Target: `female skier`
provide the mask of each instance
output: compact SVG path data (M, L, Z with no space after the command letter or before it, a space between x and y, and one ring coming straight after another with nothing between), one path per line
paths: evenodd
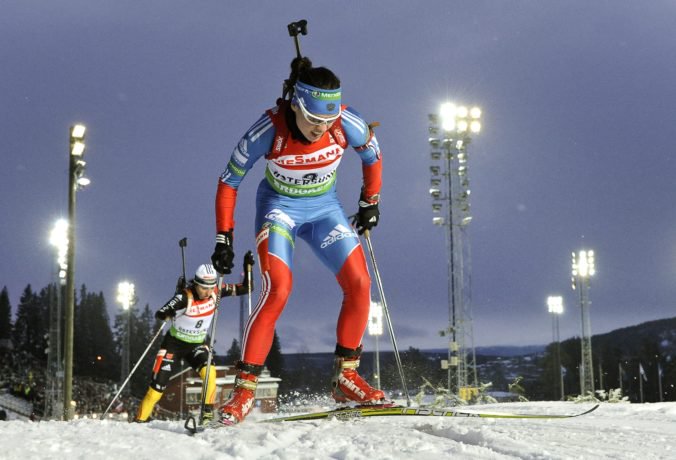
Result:
M333 272L343 292L343 301L338 319L334 370L332 378L332 395L337 402L355 401L361 404L380 403L385 397L383 392L370 386L357 372L361 350L361 341L367 324L370 305L370 278L359 238L350 225L336 194L335 184L337 168L348 146L354 149L362 162L363 182L358 202L359 209L353 222L359 234L376 226L379 218L378 202L381 185L381 153L372 129L353 108L341 104L341 87L339 78L328 68L313 66L307 57L297 57L292 61L290 78L285 81L285 94L241 138L220 178L216 198L216 244L212 259L214 267L221 273L229 273L232 266L234 215L238 186L255 162L263 157L266 161L265 175L258 188L256 202L256 243L262 277L260 298L246 325L235 387L228 401L219 410L223 425L241 422L252 409L258 378L272 343L276 322L285 306L292 287L292 260L297 236L306 241L323 264Z
M186 287L181 289L162 307L155 313L155 317L160 321L171 320L171 327L164 337L153 367L149 387L139 407L134 422L143 423L148 421L156 404L161 398L171 376L180 369L180 361L184 360L204 379L206 375L209 347L205 342L217 306L217 274L213 266L208 263L199 266L191 283ZM254 263L253 254L249 250L244 257L244 280L238 284L222 284L220 297L245 295L250 289L248 270ZM212 364L209 371L204 417L205 421L213 418L213 404L216 387L216 370Z

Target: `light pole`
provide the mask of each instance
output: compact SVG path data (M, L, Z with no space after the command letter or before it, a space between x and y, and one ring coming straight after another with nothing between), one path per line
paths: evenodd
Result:
M370 306L370 310L368 328L369 335L374 336L375 340L375 377L377 388L381 390L381 376L380 371L379 348L379 338L383 333L383 314L382 303L371 301Z
M62 303L62 290L66 282L66 264L68 248L68 221L60 218L55 224L50 234L49 242L56 250L56 280L50 302L49 332L48 365L48 385L49 397L45 399L49 407L44 413L51 418L61 419L63 415L63 373L61 327Z
M134 284L127 281L123 281L118 284L117 301L121 304L123 309L126 313L126 329L124 349L121 370L121 382L124 382L130 372L130 353L131 317L131 306L133 306L135 302L135 288Z
M69 172L68 207L68 248L66 265L66 293L65 316L64 359L64 419L68 421L73 418L74 408L72 397L73 377L73 346L74 324L75 287L74 279L75 271L75 242L76 194L78 189L89 184L89 180L84 175L86 163L83 159L85 148L84 142L86 127L80 123L70 127Z
M585 396L588 392L594 393L594 374L592 357L590 311L591 300L589 300L590 278L595 275L595 258L594 251L590 250L582 250L577 254L572 252L572 286L573 290L578 290L581 309L582 332L581 341L581 356L580 373L581 395Z
M478 134L481 129L481 110L477 107L470 109L464 106L457 106L451 103L443 103L438 114L429 114L429 141L433 163L430 167L431 176L431 186L429 192L433 200L432 209L434 214L441 214L445 207L445 216L437 215L433 216L433 224L446 227L448 282L449 316L448 327L439 333L444 337L448 336L448 359L441 362L443 368L448 370L448 394L456 394L464 399L462 393L477 385L476 362L473 340L473 331L470 296L470 273L469 240L466 235L466 229L472 219L469 202L468 155L467 148L473 134Z
M553 321L552 326L553 334L556 350L556 365L558 370L559 378L560 398L562 401L565 399L564 392L563 372L562 370L560 348L559 319L560 316L563 312L563 301L561 296L549 296L547 299L548 310L552 315Z

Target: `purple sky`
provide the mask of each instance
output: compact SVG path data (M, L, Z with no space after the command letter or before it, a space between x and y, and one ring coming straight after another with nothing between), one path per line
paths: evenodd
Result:
M344 100L380 126L377 132L385 159L380 225L372 236L400 349L445 347L437 332L448 323L444 230L432 225L427 117L445 99L482 106L484 130L469 146L473 220L470 227L475 345L549 343L552 323L545 305L547 295L564 295L561 338L580 335L580 315L570 283L570 252L585 248L596 250L598 272L591 289L593 333L676 315L676 268L675 145L671 125L676 118L676 2L576 1L279 2L75 1L46 2L7 0L0 16L0 126L3 164L0 185L0 287L7 285L14 308L26 283L40 289L52 280L54 255L46 240L55 220L67 214L68 126L77 121L88 125L86 161L92 184L78 195L76 283L105 294L112 316L117 310L115 288L123 278L135 282L140 304L158 308L170 297L181 266L178 239L188 236L187 265L189 273L211 256L214 234L213 200L218 177L239 137L279 95L295 50L285 25L302 17L309 21L309 36L302 37L301 50L317 64L330 67L342 78ZM283 352L332 350L340 297L336 282L302 242L296 252L294 292L278 326ZM240 187L235 240L238 267L245 250L253 248L253 200L264 166L259 162ZM348 151L339 170L338 189L348 213L355 211L361 177L359 160ZM226 299L219 320L219 350L225 350L237 333L239 302Z

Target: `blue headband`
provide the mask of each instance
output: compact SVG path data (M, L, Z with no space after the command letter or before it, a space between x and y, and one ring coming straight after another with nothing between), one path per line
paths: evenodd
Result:
M318 88L298 81L295 85L295 98L299 99L306 110L312 114L319 115L325 115L334 116L340 114L341 108L341 89L326 89Z

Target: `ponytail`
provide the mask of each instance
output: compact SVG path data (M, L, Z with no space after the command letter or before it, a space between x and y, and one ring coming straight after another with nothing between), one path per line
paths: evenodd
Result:
M291 62L291 70L289 78L284 81L283 88L283 92L281 100L292 100L294 93L294 86L299 79L299 77L309 70L313 68L311 60L306 57L296 57Z

